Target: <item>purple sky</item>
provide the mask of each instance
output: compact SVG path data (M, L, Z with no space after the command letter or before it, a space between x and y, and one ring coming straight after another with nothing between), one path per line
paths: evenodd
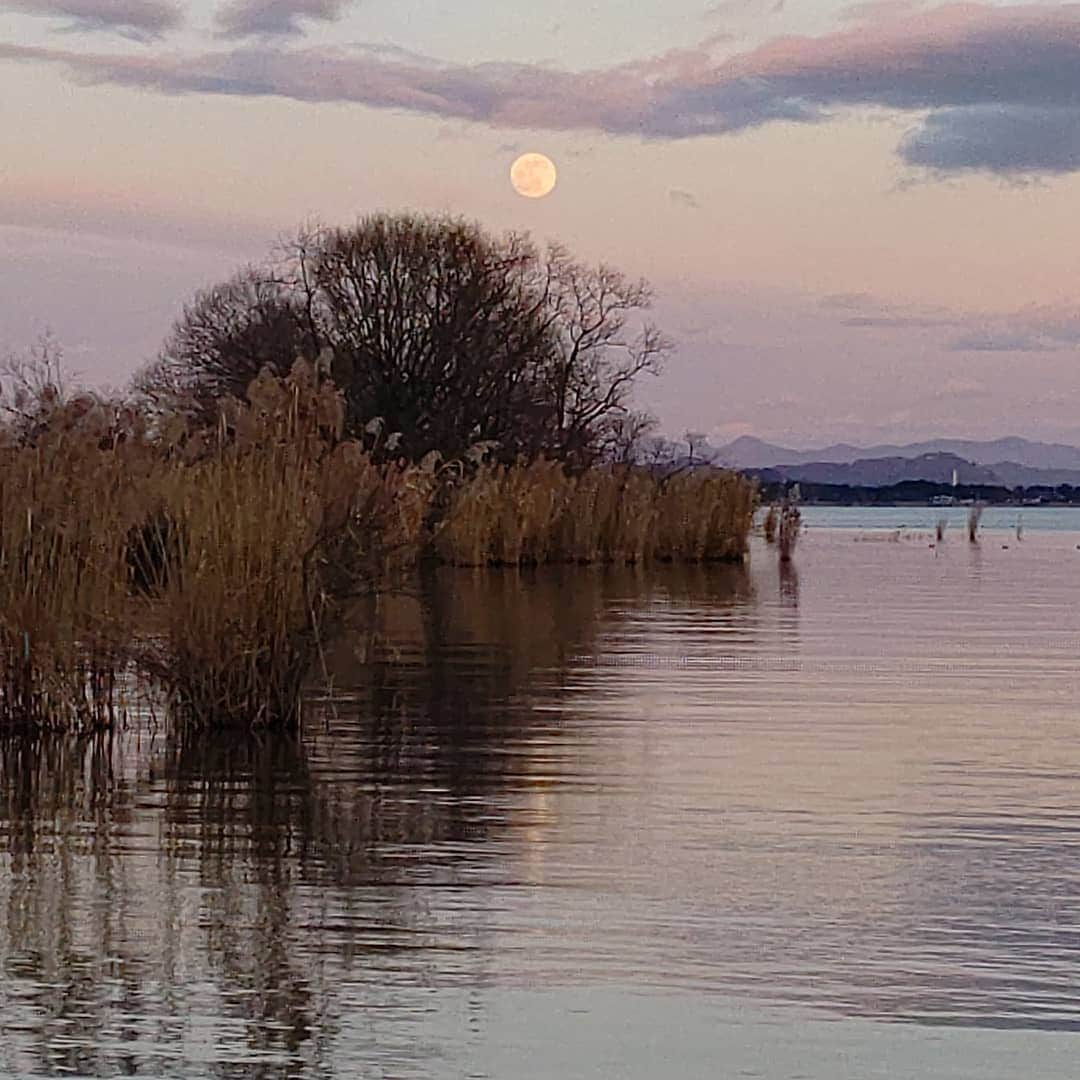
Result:
M795 444L1011 434L1080 442L1080 4L785 3L781 0L623 2L378 0L0 0L0 350L20 350L50 328L87 382L119 383L153 354L184 300L312 217L337 224L376 209L417 208L466 214L497 230L520 228L651 279L658 291L657 318L680 346L665 375L642 386L641 397L672 435L693 428L719 439L748 432ZM520 199L508 185L508 165L524 149L546 152L559 165L559 186L546 200Z

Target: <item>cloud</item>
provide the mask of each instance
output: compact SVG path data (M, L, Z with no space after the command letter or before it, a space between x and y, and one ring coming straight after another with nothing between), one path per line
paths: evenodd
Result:
M1002 313L957 311L938 306L893 302L866 292L826 294L818 299L819 308L838 313L837 325L853 329L906 330L949 329L954 336L942 342L942 347L951 352L1049 352L1080 347L1080 309L1068 306L1043 306Z
M117 31L132 36L143 38L154 38L180 26L183 20L180 5L172 0L6 0L5 7L28 14L70 18L76 27L82 29Z
M970 332L951 341L947 347L952 351L998 352L1033 352L1046 351L1053 347L1032 334L1021 331L983 329Z
M864 310L868 308L880 308L880 304L869 292L850 292L846 293L828 294L821 297L818 303L820 307L847 310Z
M855 23L872 22L910 14L922 8L921 0L863 0L849 6L841 11L840 17L843 21Z
M838 326L861 329L903 330L948 329L955 335L941 343L948 352L1048 352L1080 348L1080 308L1067 305L1033 306L1010 312L967 312L930 305L916 305L892 302L865 292L827 294L818 299L819 308L838 313Z
M957 319L943 309L921 305L907 305L888 302L867 292L826 294L819 299L818 304L823 309L846 313L839 321L839 325L851 328L902 329L922 329L956 325Z
M1080 309L1066 305L1032 307L996 317L991 316L978 319L957 320L958 326L963 322L967 327L966 331L948 343L949 351L996 352L1035 352L1074 351L1080 347Z
M718 34L692 47L605 69L570 72L537 65L508 63L448 64L399 50L312 48L284 51L262 45L202 54L140 58L1 45L0 57L64 64L82 81L140 87L173 94L274 95L309 102L346 101L510 128L595 131L657 139L676 139L733 133L776 122L819 123L845 108L870 107L928 114L899 144L903 161L941 171L982 169L1005 174L1073 171L1080 161L1080 5L955 3L929 10L880 9L877 17L816 37L783 37L732 55L730 40ZM333 17L341 0L237 0L236 33L295 27L296 18Z
M338 21L350 0L232 0L218 12L217 20L222 37L228 38L297 36L304 32L298 21L305 19L327 22Z
M1063 347L1072 348L1080 347L1080 311L1073 309L1054 309L1042 308L1024 315L1029 325L1045 338Z
M398 49L359 47L351 49L314 48L286 50L267 47L249 47L220 52L152 57L78 52L0 42L0 59L44 62L62 65L80 82L142 88L169 94L203 93L242 96L278 96L306 102L352 101L373 107L401 109L432 116L482 122L506 128L593 129L624 133L640 131L647 122L650 91L643 80L618 71L597 74L560 72L526 64L486 63L471 66L447 65Z
M900 144L900 155L908 163L942 171L985 170L1002 174L1021 173L1065 173L1080 170L1080 107L981 105L943 111L930 115L919 129L908 134Z
M840 324L847 327L864 328L888 328L892 329L907 328L934 328L949 325L952 320L921 316L895 315L862 315L841 319Z
M694 210L700 209L700 203L696 197L690 192L683 189L673 188L668 190L668 196L669 200L677 205Z
M723 19L747 17L758 17L762 14L778 14L784 10L786 0L718 0L706 8L703 14L706 19Z

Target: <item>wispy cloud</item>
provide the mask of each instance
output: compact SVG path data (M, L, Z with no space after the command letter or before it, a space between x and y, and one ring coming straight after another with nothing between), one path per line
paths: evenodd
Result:
M923 8L922 0L862 0L850 5L842 11L840 16L842 20L853 23L872 22L911 14Z
M949 342L947 347L952 351L989 352L1046 352L1064 350L1076 350L1080 345L1080 308L1059 306L1030 308L998 317L969 320L969 329Z
M1056 347L1030 332L1001 329L984 329L976 330L953 339L947 346L951 351L962 352L966 351L979 352L1035 352L1044 351Z
M838 324L850 328L889 329L923 329L957 325L957 317L942 309L922 305L918 306L892 303L867 292L854 292L824 295L819 301L819 307L844 313Z
M949 325L951 320L931 317L912 315L862 315L848 317L841 320L841 325L848 327L860 328L897 329L917 329L934 328Z
M683 189L677 188L673 188L668 190L668 196L669 200L677 205L693 210L699 210L701 205L696 196L692 193Z
M228 38L260 37L264 38L297 36L303 33L302 20L329 22L338 21L351 0L232 0L218 12L217 20L222 36Z
M950 310L943 307L896 302L864 292L828 294L818 299L819 308L837 312L838 325L848 328L880 330L923 330L944 329L952 332L943 336L941 346L949 352L996 353L1025 352L1047 352L1080 348L1080 308L1060 305L1035 307L997 313Z
M849 292L823 295L818 302L820 307L844 310L864 310L871 308L875 310L880 307L880 302L869 292Z
M7 0L2 6L28 14L67 18L79 29L116 31L131 36L148 39L157 37L181 25L183 19L181 7L175 0Z
M759 17L763 14L778 14L784 9L786 0L715 0L717 1L707 6L703 14L706 19L727 19L749 17Z
M925 11L906 8L817 37L785 37L731 56L729 40L716 35L697 46L606 69L573 73L536 65L491 62L456 66L398 50L309 48L284 51L260 45L198 55L139 58L3 45L0 58L53 62L66 66L81 80L147 88L174 94L274 95L305 101L348 101L512 128L580 129L666 140L731 133L775 122L818 123L844 108L875 107L929 114L898 148L905 163L947 171L979 169L1005 174L1080 170L1080 4L1034 5L953 4ZM332 18L339 0L275 0L281 7L240 0L235 28L290 27L301 17Z

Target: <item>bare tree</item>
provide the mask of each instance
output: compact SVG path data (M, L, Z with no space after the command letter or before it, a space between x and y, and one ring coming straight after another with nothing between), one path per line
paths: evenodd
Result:
M630 413L631 390L642 374L657 374L672 346L655 326L638 318L652 303L652 292L644 280L632 280L606 264L593 268L574 260L560 244L548 247L544 268L543 304L556 345L548 376L547 393L556 418L560 455L571 460L593 458L602 447L614 421Z
M370 216L348 229L309 228L284 246L278 258L198 295L184 312L158 360L141 374L138 388L161 407L182 409L209 420L223 395L239 396L263 366L284 375L298 355L326 358L325 371L345 394L347 432L357 434L376 416L387 432L398 433L397 452L417 460L434 449L447 457L460 456L478 442L492 445L498 458L549 454L575 465L624 454L646 431L650 420L630 407L635 379L658 370L670 347L660 333L639 317L652 301L648 286L607 267L587 268L555 244L542 254L526 235L490 236L477 225L457 219L408 214Z
M298 357L313 359L318 347L294 292L278 283L268 271L249 266L226 282L200 292L185 307L157 360L136 375L135 388L153 408L166 412L185 412L198 421L214 423L220 400L227 396L243 398L249 384L267 367L277 376L286 377Z
M51 434L68 432L78 429L85 435L94 435L102 449L145 435L144 415L129 398L107 388L91 390L78 385L78 373L68 373L62 348L50 333L45 333L25 352L12 354L0 360L0 445L33 447Z
M601 458L617 464L656 464L662 451L661 447L649 444L648 439L656 430L657 422L653 416L641 411L627 410L611 415L605 424L603 432L594 445L595 453Z
M0 360L0 413L7 438L22 444L32 443L69 399L70 392L63 350L51 333L45 332L25 353L13 353Z
M332 374L347 400L347 422L352 428L378 416L390 431L401 432L401 450L416 459L433 450L456 457L477 441L497 441L503 456L514 456L546 442L552 416L533 391L551 351L550 334L529 287L536 252L526 239L512 235L496 242L472 224L435 218L382 215L364 220L358 228L329 230L302 237L297 245L293 279L305 293L305 306L333 354Z

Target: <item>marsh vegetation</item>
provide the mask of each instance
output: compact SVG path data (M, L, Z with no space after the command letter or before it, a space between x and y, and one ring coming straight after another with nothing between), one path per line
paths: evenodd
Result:
M320 233L316 244L293 253L296 278L284 292L255 275L198 297L133 397L120 401L67 388L55 350L7 370L0 465L0 730L109 728L134 708L161 708L187 726L295 726L303 687L321 669L325 650L357 597L393 591L422 563L483 567L743 559L757 496L752 483L727 471L637 463L633 446L649 422L626 404L633 379L656 366L664 347L657 330L628 323L648 291L605 268L589 271L555 248L542 258L520 237L496 243L458 222L379 218L348 232ZM520 317L526 300L538 324L509 352L496 355L489 389L477 361L463 380L463 357ZM386 344L387 274L410 298L395 324L408 339ZM475 338L477 313L497 321ZM386 367L409 354L407 367Z

